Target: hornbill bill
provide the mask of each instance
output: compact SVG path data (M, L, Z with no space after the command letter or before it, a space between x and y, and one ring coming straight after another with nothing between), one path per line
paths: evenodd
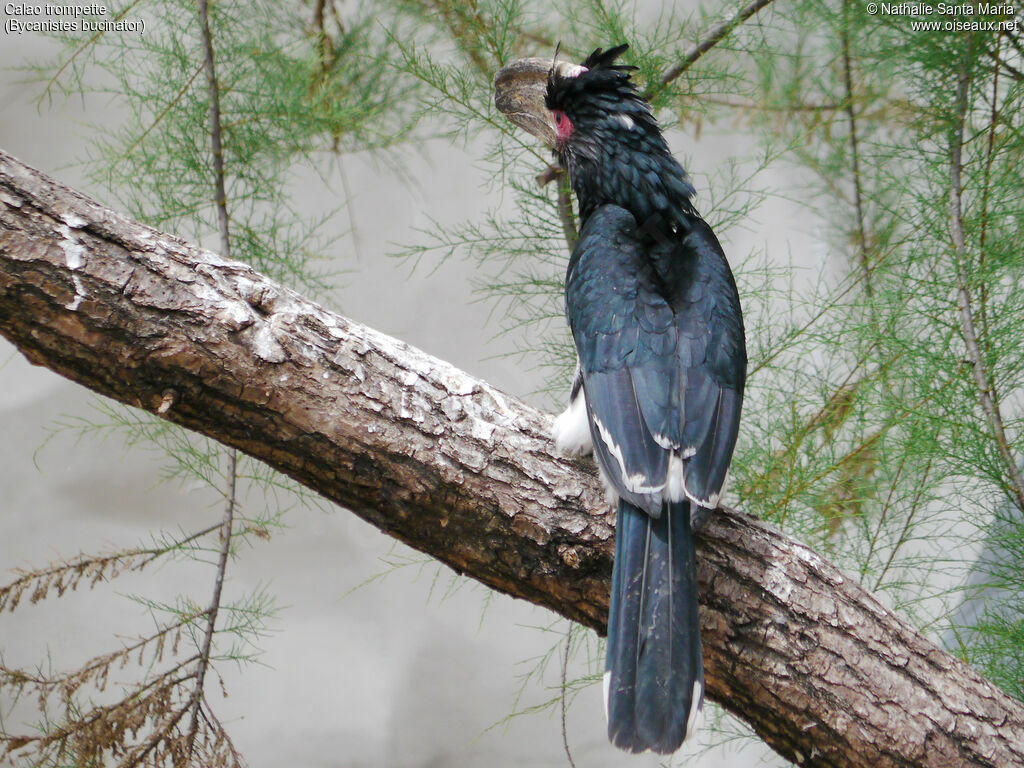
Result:
M577 199L581 229L569 261L565 285L566 312L579 360L568 409L555 420L555 445L562 453L594 453L609 493L617 500L617 535L608 626L605 686L609 739L627 751L673 753L693 730L703 704L704 680L697 607L695 555L690 518L717 507L737 436L746 372L744 328L736 286L720 243L692 204L694 190L682 166L672 156L648 103L638 94L626 66L614 63L628 46L622 44L607 51L597 49L580 65L555 61L548 71L544 101L554 127L553 143L561 166L566 170Z

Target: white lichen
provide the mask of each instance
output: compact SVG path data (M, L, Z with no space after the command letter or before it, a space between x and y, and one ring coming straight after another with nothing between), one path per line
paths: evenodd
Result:
M59 226L58 230L62 237L60 245L65 257L66 266L72 271L72 280L75 291L74 298L64 306L71 311L76 311L87 294L81 280L75 272L83 266L86 247L80 243L71 232L70 224ZM78 227L82 226L85 222L76 218L71 219L79 222ZM64 217L66 222L68 217Z
M258 358L271 363L281 363L287 358L286 354L282 346L277 340L269 323L260 323L252 338L252 346L253 352Z
M86 220L73 213L67 212L62 214L61 218L67 226L67 227L75 229L81 229L87 224Z

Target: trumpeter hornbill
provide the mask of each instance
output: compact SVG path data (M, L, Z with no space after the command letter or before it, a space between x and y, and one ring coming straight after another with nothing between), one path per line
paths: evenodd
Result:
M548 74L545 104L555 125L555 150L577 197L581 230L568 265L565 288L566 311L580 362L567 409L554 423L556 447L564 453L594 452L606 484L618 503L617 536L608 630L605 688L609 738L616 746L631 751L674 752L693 730L703 703L704 679L697 608L695 552L691 531L691 512L716 509L737 436L746 371L744 328L735 282L718 240L691 203L694 191L682 166L672 157L651 109L630 80L631 67L615 64L626 44L604 51L597 49L581 66L555 61Z

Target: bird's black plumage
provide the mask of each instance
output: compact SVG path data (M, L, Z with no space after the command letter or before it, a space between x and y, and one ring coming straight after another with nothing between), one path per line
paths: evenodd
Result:
M549 75L546 105L553 113L558 136L556 150L576 192L582 227L566 273L566 311L579 356L580 396L584 396L591 444L606 482L618 497L617 543L609 619L607 665L609 736L616 745L631 751L674 752L685 738L702 703L704 686L697 609L695 556L690 527L691 505L712 509L717 505L736 440L745 379L746 357L742 317L735 283L719 242L690 202L694 192L685 172L671 154L648 104L636 92L627 67L615 64L625 45L604 52L599 48L580 67L557 63ZM562 449L585 448L568 444L556 434ZM582 409L571 407L559 422Z

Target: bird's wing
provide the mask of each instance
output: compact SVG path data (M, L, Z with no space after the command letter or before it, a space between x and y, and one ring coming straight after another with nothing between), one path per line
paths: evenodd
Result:
M713 508L717 506L737 438L746 374L746 353L742 315L735 283L720 244L709 226L700 217L692 217L690 230L681 243L683 262L696 265L685 289L677 299L676 320L680 339L678 350L684 380L680 386L683 406L679 414L679 444L683 457L683 477L686 495L702 507Z
M742 324L735 304L735 323L723 322L732 316L734 308L719 309L721 287L715 269L689 275L691 290L680 292L667 285L637 236L634 216L618 206L604 205L589 216L571 258L566 283L566 308L580 360L595 452L606 477L619 495L654 516L660 515L663 495L673 481L682 486L679 493L707 506L716 505L736 437L742 390ZM684 248L709 249L725 264L716 240L708 227L705 233L694 229L684 241ZM710 254L693 252L702 258Z

